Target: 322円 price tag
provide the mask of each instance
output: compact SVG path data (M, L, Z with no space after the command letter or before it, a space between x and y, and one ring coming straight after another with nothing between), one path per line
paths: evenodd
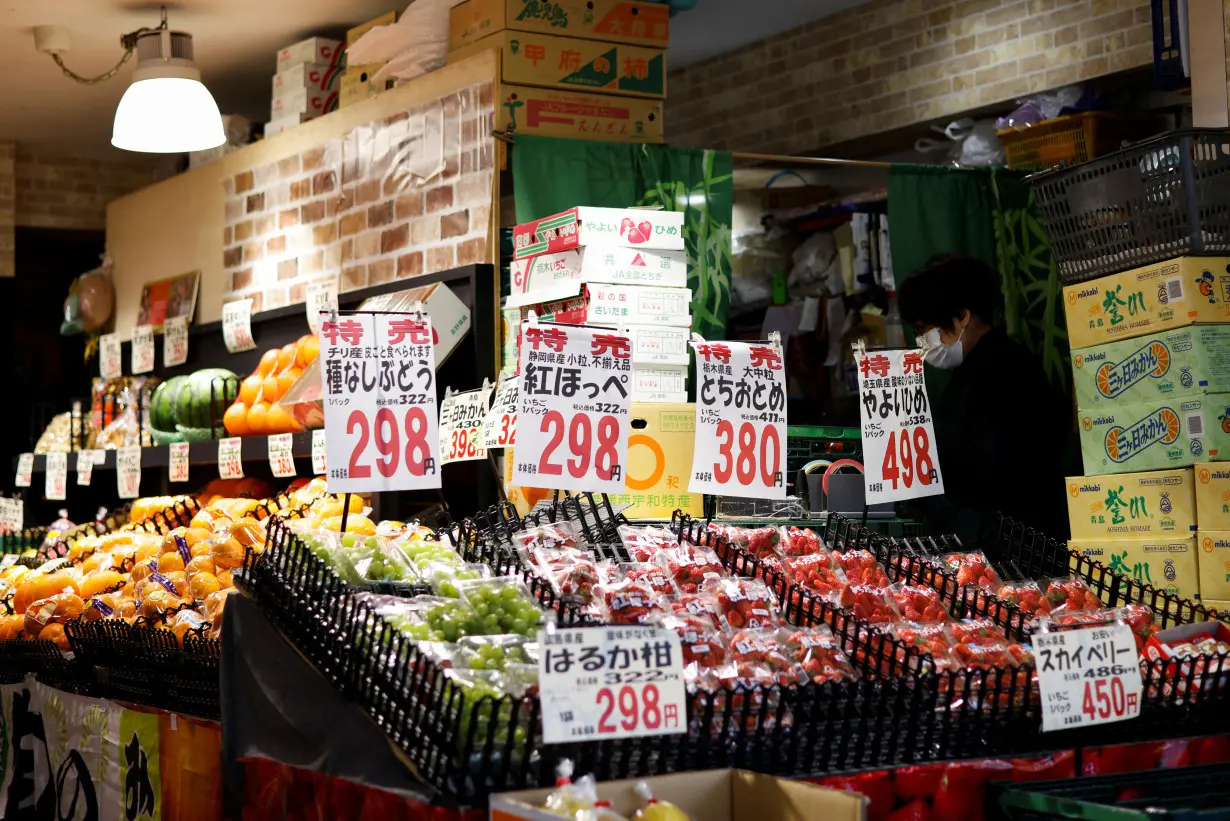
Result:
M482 434L484 447L488 449L497 448L512 448L515 444L515 436L519 406L519 375L501 375L496 388L494 400L483 422Z
M513 471L513 484L529 487L613 493L623 492L626 485L625 469L631 417L630 384L631 358L629 336L600 328L523 322L520 356L519 410Z
M1127 624L1113 623L1085 628L1033 633L1033 643L1042 710L1042 728L1044 732L1121 721L1137 717L1140 713L1142 688L1135 636Z
M482 438L482 424L487 412L491 391L490 385L485 384L484 388L456 393L448 392L441 405L440 416L441 465L462 461L486 459L486 451Z
M430 318L426 313L389 313L354 312L334 317L322 314L320 325L328 490L333 493L441 488L433 335Z
M923 354L921 350L891 350L869 351L856 349L855 360L857 369L867 505L944 494L944 488L937 454L929 400L923 373Z
M772 343L708 342L702 340L691 343L696 352L698 379L695 446L689 491L748 498L785 498L786 395L784 365L780 345Z
M539 631L539 689L542 707L543 741L548 744L587 740L678 734L686 730L686 704L682 673L682 652L679 638L674 630L648 627L592 627Z

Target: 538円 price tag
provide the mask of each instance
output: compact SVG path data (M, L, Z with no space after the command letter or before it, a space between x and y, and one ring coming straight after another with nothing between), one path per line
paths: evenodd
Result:
M336 316L321 314L321 353L325 422L327 485L331 493L429 489L441 487L434 349L430 317L425 313L388 313L354 312Z
M528 487L613 493L622 492L626 485L625 469L631 418L631 355L628 335L598 328L528 322L522 324L522 343L520 351L519 406L513 474L514 484Z
M1044 732L1120 721L1137 717L1141 708L1142 685L1135 636L1127 624L1117 622L1084 628L1033 633L1033 639L1042 713L1042 728Z
M483 388L456 393L448 392L441 404L440 417L441 465L462 461L486 459L486 451L482 438L482 424L487 412L491 391L490 386L485 384Z

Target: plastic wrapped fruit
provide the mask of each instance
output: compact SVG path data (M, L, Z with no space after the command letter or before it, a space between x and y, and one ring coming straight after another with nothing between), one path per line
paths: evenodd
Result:
M1028 616L1043 616L1051 612L1053 606L1038 584L1031 580L1022 580L1003 583L995 590L995 596L1002 601L1015 605L1020 611Z
M903 620L918 622L941 622L950 620L950 616L945 609L938 593L932 589L916 585L897 584L891 586L888 590Z
M637 527L631 526L622 526L617 529L623 545L635 561L644 562L652 561L660 549L670 547L679 547L679 541L671 532L663 528L650 526Z
M684 544L673 548L665 548L659 551L655 561L667 571L680 593L693 594L699 591L702 584L708 576L720 577L725 575L725 571L716 553L706 547L689 544Z
M818 535L810 529L791 526L779 528L779 538L780 552L787 558L810 555L818 553L823 549Z
M739 578L724 578L720 579L708 579L703 587L715 596L720 616L730 630L775 628L779 622L776 612L776 604L770 590L762 582Z
M677 596L667 598L671 612L680 615L705 615L711 617L717 625L721 628L720 615L715 597L711 593L701 592L696 594L682 593Z
M794 582L838 606L849 607L852 602L846 577L829 552L820 552L799 557L788 561L788 574Z
M577 549L581 547L581 540L576 527L572 522L562 521L530 528L526 530L512 534L512 542L515 549L526 554L537 548L558 549Z
M980 618L976 619L961 619L950 622L948 626L956 641L961 643L978 644L1001 644L1006 642L1006 637L999 625L989 618Z
M861 585L875 587L888 587L890 583L886 573L872 553L866 550L857 549L831 553L834 559L842 570L849 583L853 585Z
M625 578L603 583L594 589L599 595L605 621L612 624L641 625L654 623L665 614L660 603L664 597L654 592L648 584Z
M819 683L852 679L856 677L855 671L836 639L826 627L822 628L782 628L777 637L784 652L796 662L813 682Z
M871 624L884 624L900 621L901 617L887 588L862 585L854 585L849 588L849 593L852 600L848 608L856 618Z
M695 665L699 668L715 668L722 664L726 657L726 640L712 618L704 615L684 615L670 614L661 618L661 626L675 631L680 638L684 665Z
M1061 608L1066 612L1085 610L1098 610L1106 607L1103 603L1086 583L1079 579L1060 579L1050 579L1046 583L1046 597L1053 611Z
M729 648L729 656L732 662L739 664L752 664L769 672L772 677L772 683L784 685L805 683L807 678L802 668L778 646L777 637L775 631L742 630L735 633L731 638Z
M909 647L916 648L930 658L934 663L936 671L945 671L958 668L959 663L952 653L955 640L945 624L939 623L922 623L911 621L902 621L891 625L887 629L891 636Z
M967 553L952 553L941 557L940 562L952 573L956 576L957 583L962 586L971 584L993 593L1002 582L1000 578L983 553L979 552L969 552Z
M751 528L747 528L735 526L723 526L712 524L709 526L716 530L727 539L729 543L743 550L752 557L758 559L768 557L776 557L780 540L780 534L778 528L770 526Z
M678 592L666 571L658 565L646 563L623 563L618 565L618 572L624 577L634 582L647 585L657 596L673 595Z

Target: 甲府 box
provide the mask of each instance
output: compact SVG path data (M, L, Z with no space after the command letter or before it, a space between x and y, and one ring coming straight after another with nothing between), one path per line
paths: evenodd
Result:
M505 29L591 39L614 43L624 43L665 49L669 45L670 11L664 4L631 0L553 0L547 3L536 0L468 0L453 7L450 12L449 48L456 50Z
M594 93L581 93L528 86L499 84L496 96L495 130L510 134L526 133L552 137L630 143L661 143L663 139L663 106L660 100L616 96Z
M1069 542L1069 549L1105 565L1112 571L1183 598L1199 599L1199 576L1196 546L1196 535L1187 538L1159 539L1075 539Z
M1230 391L1230 325L1196 325L1190 327L1073 351L1071 355L1078 408L1092 410L1102 407L1147 401L1161 397L1176 397Z
M584 283L605 283L667 287L687 287L687 264L685 251L658 251L614 245L608 246L589 245L585 247L512 260L510 268L511 291L507 304L512 307L562 299L578 295Z
M685 249L683 234L683 213L648 209L587 207L581 206L514 227L514 258L518 259L541 254L552 254L589 245L617 245L646 250L681 251Z
M1070 527L1073 539L1142 538L1187 537L1197 529L1196 494L1193 470L1186 468L1136 473L1068 477L1066 481Z
M1230 465L1223 465L1216 463L1198 463L1194 466L1195 481L1196 517L1200 530L1230 531Z
M1079 411L1078 420L1084 468L1087 475L1100 475L1192 466L1197 461L1223 461L1230 457L1230 409L1227 404L1230 394L1214 394L1208 396L1158 400L1119 407Z

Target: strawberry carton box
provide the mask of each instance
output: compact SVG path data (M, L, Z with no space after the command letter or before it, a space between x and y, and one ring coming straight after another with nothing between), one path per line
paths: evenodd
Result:
M510 292L507 305L516 307L576 296L584 283L602 283L664 287L687 287L687 264L685 251L659 251L618 245L590 246L514 259L510 267Z
M514 230L514 258L518 259L543 254L551 254L591 245L618 246L661 251L681 251L685 250L683 234L683 214L679 212L638 209L623 209L579 206L560 213L516 226Z
M1217 686L1230 670L1230 660L1224 660L1230 649L1230 626L1220 621L1184 624L1159 631L1150 636L1142 651L1143 661L1168 661L1163 679L1163 692L1169 695L1175 690L1170 681L1178 680L1180 692L1200 690Z
M627 286L597 283L586 285L584 291L586 303L586 322L591 324L624 327L631 325L647 326L658 325L687 328L691 326L690 306L692 298L691 291L686 288L663 288L639 286Z

